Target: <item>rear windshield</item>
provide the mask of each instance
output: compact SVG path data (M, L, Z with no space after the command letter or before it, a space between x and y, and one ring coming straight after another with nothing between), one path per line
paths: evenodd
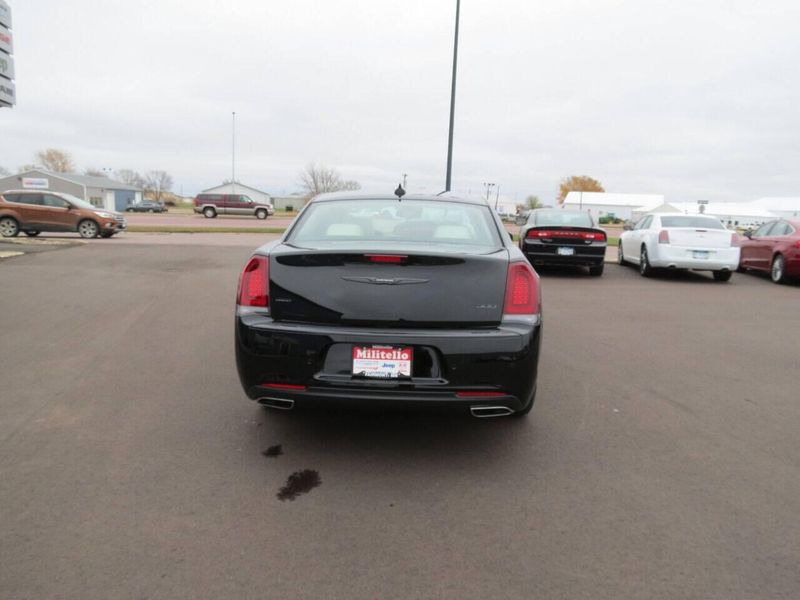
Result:
M501 245L497 227L488 206L447 201L359 199L318 202L308 206L287 241L293 245L320 247L338 247L345 245L356 247L404 244L421 244L440 247L458 251L480 253L497 250Z
M551 211L538 211L533 214L533 224L538 226L542 225L549 226L566 226L589 227L594 227L594 223L590 215L586 212L579 212L563 210L553 210Z
M661 222L663 227L693 228L714 229L725 229L720 221L714 218L686 215L678 215L676 216L661 216Z

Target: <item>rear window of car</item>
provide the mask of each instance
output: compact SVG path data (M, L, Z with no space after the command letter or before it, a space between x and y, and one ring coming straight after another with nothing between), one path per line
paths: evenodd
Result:
M400 244L423 244L427 246L437 246L463 252L483 253L498 250L502 245L497 227L488 206L447 201L360 199L317 202L308 206L293 229L287 241L293 245L317 247L339 247L346 245L356 247L377 247Z
M724 229L724 227L718 219L707 217L703 217L687 215L678 215L674 216L661 216L661 223L663 227L692 228L715 229Z
M553 210L551 211L536 211L533 215L533 223L537 226L565 226L588 227L594 227L594 222L590 214L586 212L582 212L562 210Z

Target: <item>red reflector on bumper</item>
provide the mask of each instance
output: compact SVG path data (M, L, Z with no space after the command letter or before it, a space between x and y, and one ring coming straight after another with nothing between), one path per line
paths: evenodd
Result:
M305 391L308 387L304 385L291 384L273 383L262 383L259 387L278 390L291 391Z

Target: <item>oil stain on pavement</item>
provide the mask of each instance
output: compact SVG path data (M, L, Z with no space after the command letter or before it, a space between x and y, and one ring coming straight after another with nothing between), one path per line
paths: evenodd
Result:
M275 458L282 455L283 453L281 444L271 446L267 449L262 452L262 455L266 457Z
M312 489L320 485L321 480L317 471L308 469L297 471L289 476L285 485L281 488L277 494L278 499L282 501L288 500L292 501L298 496L307 493Z

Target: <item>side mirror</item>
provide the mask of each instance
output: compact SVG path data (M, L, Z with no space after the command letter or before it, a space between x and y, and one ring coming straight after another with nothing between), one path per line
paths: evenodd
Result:
M744 231L743 234L746 238L751 239L752 239L753 233L754 233L753 231L748 229L749 230Z
M73 209L73 205L69 203L65 203L65 207L67 210L71 210Z
M514 237L512 232L511 231L507 231L509 237L512 241L512 242L514 241Z

